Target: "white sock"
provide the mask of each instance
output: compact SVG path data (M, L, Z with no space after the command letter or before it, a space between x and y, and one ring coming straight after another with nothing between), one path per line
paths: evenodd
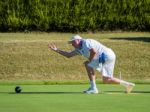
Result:
M91 81L90 80L91 88L96 88L96 84L95 80Z
M120 80L120 85L127 87L129 84L129 82L122 80Z

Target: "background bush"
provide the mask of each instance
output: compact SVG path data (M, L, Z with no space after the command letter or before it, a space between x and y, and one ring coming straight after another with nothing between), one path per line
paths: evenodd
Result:
M51 31L71 32L78 31L90 31L113 30L122 30L145 31L149 31L150 27L150 0L1 0L0 3L0 31L26 31L30 30Z

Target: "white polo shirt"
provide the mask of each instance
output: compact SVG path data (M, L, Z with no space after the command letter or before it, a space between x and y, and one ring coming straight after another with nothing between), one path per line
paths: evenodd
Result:
M96 59L98 59L101 54L104 53L105 53L105 50L106 52L108 48L102 44L95 40L91 39L82 39L81 42L81 47L76 49L75 49L78 54L82 55L87 58L89 58L90 54L90 51L89 50L93 48L95 51L96 49L96 54L97 52L96 57L97 55Z
M83 55L84 57L89 58L90 56L90 49L94 48L92 49L96 50L96 54L97 53L95 58L88 64L88 66L93 68L99 71L100 73L102 70L102 75L106 77L113 77L113 72L115 63L115 59L116 57L114 53L111 49L107 47L95 40L91 39L83 39L81 40L81 44L80 48L76 48L75 50L79 55ZM102 64L102 63L99 62L99 58L102 53L104 53L107 57L107 58L106 62Z

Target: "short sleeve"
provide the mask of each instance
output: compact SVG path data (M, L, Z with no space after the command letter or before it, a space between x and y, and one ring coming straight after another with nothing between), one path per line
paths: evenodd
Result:
M94 48L94 44L91 40L87 40L85 44L86 44L87 49L89 49L89 50L93 48Z

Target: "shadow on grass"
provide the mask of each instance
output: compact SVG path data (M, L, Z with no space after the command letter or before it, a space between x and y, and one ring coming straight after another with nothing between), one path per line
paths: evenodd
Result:
M20 92L22 93L9 92L9 94L84 94L81 92ZM0 91L0 93L1 93L1 92Z
M111 38L109 39L118 40L124 40L133 41L137 41L150 42L150 37L121 37L117 38L113 37L115 38Z
M0 94L86 94L82 92L23 92L19 93L11 92L0 92ZM105 93L112 94L122 94L126 92L124 91L102 91L104 92L98 94L102 94ZM150 94L150 91L133 91L130 93L136 93L139 94L137 93L146 94Z
M125 93L125 91L103 91L106 93ZM150 91L133 91L130 93L146 93L150 94Z

